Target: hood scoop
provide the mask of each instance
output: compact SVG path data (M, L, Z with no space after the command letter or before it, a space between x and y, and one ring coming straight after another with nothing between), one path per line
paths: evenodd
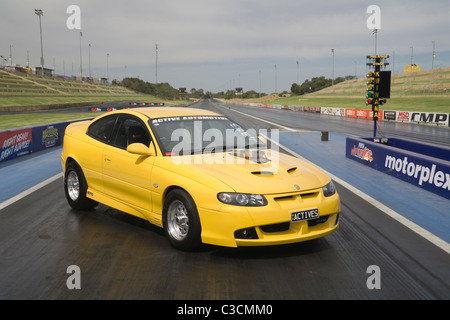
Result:
M273 172L269 171L255 171L251 172L253 175L260 176L271 176L276 175Z

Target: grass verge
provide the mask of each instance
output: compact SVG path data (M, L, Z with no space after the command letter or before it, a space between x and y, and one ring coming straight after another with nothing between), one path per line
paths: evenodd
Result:
M86 112L72 113L50 112L37 112L33 113L24 113L6 114L0 115L0 130L4 130L45 124L59 122L90 118L99 116L103 112ZM188 101L165 101L161 100L157 101L153 99L128 99L125 100L130 100L142 102L164 102L166 106L170 106L175 105L189 103ZM51 103L56 103L53 99ZM67 104L67 101L63 102Z

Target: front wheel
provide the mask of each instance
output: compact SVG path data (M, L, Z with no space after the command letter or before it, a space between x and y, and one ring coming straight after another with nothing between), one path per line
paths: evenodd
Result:
M201 244L201 226L196 206L193 200L189 194L182 190L178 189L170 192L166 198L163 210L163 224L165 233L173 247L181 250L188 251L193 250Z
M70 206L75 210L86 210L91 209L97 206L98 202L95 201L86 197L87 187L87 183L81 169L75 162L70 162L67 166L65 173L64 180L64 186L66 198Z

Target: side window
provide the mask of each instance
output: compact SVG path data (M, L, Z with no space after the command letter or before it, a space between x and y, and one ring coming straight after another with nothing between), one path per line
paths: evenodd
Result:
M91 124L87 130L87 134L95 139L99 140L105 143L111 143L114 126L118 115L110 115L112 116L107 116L100 119Z
M123 115L119 117L119 118L114 135L113 144L115 146L124 149L126 149L129 144L136 143L142 143L148 147L149 147L151 139L148 131L144 124L137 118L127 115Z

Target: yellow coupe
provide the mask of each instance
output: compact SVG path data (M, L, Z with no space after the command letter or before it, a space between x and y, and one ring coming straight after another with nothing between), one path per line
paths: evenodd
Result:
M202 243L232 247L288 244L317 238L332 233L339 226L340 200L331 179L316 167L291 156L268 149L263 138L253 130L247 130L224 116L207 110L172 107L130 109L106 113L91 121L73 123L66 128L61 158L64 175L64 187L67 201L74 210L92 209L100 203L147 220L151 223L163 228L171 244L180 250L192 250Z

